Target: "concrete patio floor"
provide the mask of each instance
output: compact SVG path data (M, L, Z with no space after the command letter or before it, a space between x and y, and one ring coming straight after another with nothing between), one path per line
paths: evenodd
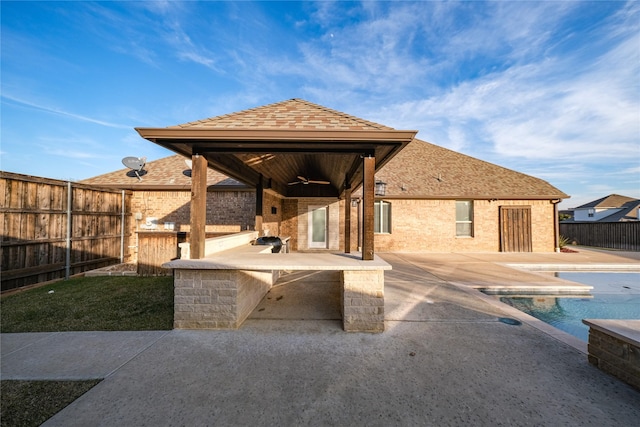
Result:
M233 425L364 425L371 426L410 425L523 425L587 425L602 426L635 425L640 417L640 392L589 365L579 343L531 322L513 326L497 321L501 317L515 317L518 313L471 288L480 284L517 284L558 285L558 279L504 265L516 263L579 264L586 268L599 264L639 266L640 254L581 250L575 254L378 254L394 267L385 273L386 330L383 334L344 333L339 312L339 285L324 279L322 273L304 272L285 275L237 331L183 331L48 333L44 334L2 334L2 379L59 379L106 378L99 384L48 421L44 426Z

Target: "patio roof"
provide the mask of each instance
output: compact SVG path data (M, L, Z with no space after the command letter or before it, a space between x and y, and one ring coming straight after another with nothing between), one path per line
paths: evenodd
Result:
M265 189L270 189L286 197L341 197L347 188L357 188L363 184L363 157L375 157L375 170L382 167L416 136L417 131L397 130L299 99L292 99L286 101L239 112L165 128L135 128L142 137L177 153L190 157L197 154L204 156L209 166L253 187L261 186ZM329 185L311 183L299 185L299 177L319 181L329 181Z

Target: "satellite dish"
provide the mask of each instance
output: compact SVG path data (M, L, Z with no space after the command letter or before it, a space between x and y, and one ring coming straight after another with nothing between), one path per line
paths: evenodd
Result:
M128 168L132 170L137 178L141 181L142 180L141 175L144 175L145 173L143 169L146 163L146 157L136 157L130 156L122 159L122 163Z

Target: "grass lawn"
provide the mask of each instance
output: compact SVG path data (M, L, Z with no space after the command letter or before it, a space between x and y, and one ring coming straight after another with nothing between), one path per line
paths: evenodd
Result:
M94 386L101 380L72 381L26 381L4 380L0 382L1 402L2 407L1 420L3 426L39 426Z
M142 277L102 276L75 278L3 297L0 301L0 333L28 332L93 331L171 330L173 326L173 277Z
M173 277L123 277L105 276L76 278L2 297L0 301L0 331L4 333L27 332L94 331L171 330L173 325ZM38 426L97 384L101 380L77 381L25 381L3 380L0 383L1 391L0 406L2 410L1 417L2 426Z

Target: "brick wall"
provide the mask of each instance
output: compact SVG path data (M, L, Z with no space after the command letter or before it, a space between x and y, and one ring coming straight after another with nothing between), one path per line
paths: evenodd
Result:
M456 237L455 216L455 200L404 200L392 199L388 200L392 205L392 229L390 234L375 234L375 251L384 252L425 252L496 252L500 250L499 222L499 206L530 206L532 219L532 248L534 252L554 252L554 207L549 201L531 200L500 200L496 201L474 200L474 230L473 237ZM352 212L352 218L355 222L357 218Z
M382 269L377 271L343 271L341 276L342 290L341 294L343 303L342 309L343 319L343 327L345 331L372 332L384 332L384 273Z
M263 199L263 228L265 235L276 236L282 236L281 226L283 211L283 199L269 192L264 192Z
M305 250L309 249L308 227L308 218L310 206L318 207L323 206L328 206L328 224L327 249L332 250L339 250L342 240L342 235L343 231L340 227L340 219L344 214L340 209L340 202L333 198L310 198L306 199L297 199L296 208L296 221L297 226L294 232L296 234L291 234L292 239L296 239L295 246L296 250ZM288 210L289 215L293 213L294 208L289 205ZM287 230L292 229L292 225L288 225Z
M640 390L640 348L634 345L591 327L589 332L588 359L591 364Z
M290 251L297 251L298 249L297 239L298 227L298 214L297 199L284 199L282 202L282 212L281 235L291 237L289 245Z
M548 200L474 200L474 237L455 237L455 200L422 200L388 199L392 206L392 229L390 234L375 234L375 247L378 252L494 252L500 251L499 220L499 206L531 206L533 252L554 252L554 207ZM309 199L282 199L266 191L263 200L263 227L270 235L291 237L290 249L294 251L308 249L308 210L311 205L329 205L329 250L344 250L344 200L315 198ZM229 191L207 193L207 231L218 231L233 232L254 228L255 218L255 191ZM146 217L156 217L161 230L164 222L173 222L177 231L189 231L191 191L138 191L132 197L132 213L140 212L143 219L137 225L144 225ZM358 251L358 207L351 207L351 251ZM132 221L135 232L136 221Z
M255 220L255 191L220 191L207 193L207 219L208 231L239 231L249 229L253 229ZM132 213L142 213L142 220L137 224L138 228L143 228L146 218L155 217L158 221L158 227L162 230L164 222L175 222L175 229L181 231L189 231L191 195L190 191L135 191L132 197L131 207ZM136 227L135 219L132 226Z
M273 272L257 271L227 270L176 270L174 278L174 329L233 329L239 327L272 286L274 279Z
M191 192L187 191L134 191L131 200L131 210L134 219L130 221L132 232L134 236L133 243L129 249L132 261L137 261L137 238L136 231L145 229L146 219L152 217L157 218L158 230L164 230L164 222L175 223L175 231L190 231L190 214ZM255 191L220 191L207 193L206 232L236 232L249 229L253 231L255 222ZM135 213L140 213L143 218L139 221L135 220Z

